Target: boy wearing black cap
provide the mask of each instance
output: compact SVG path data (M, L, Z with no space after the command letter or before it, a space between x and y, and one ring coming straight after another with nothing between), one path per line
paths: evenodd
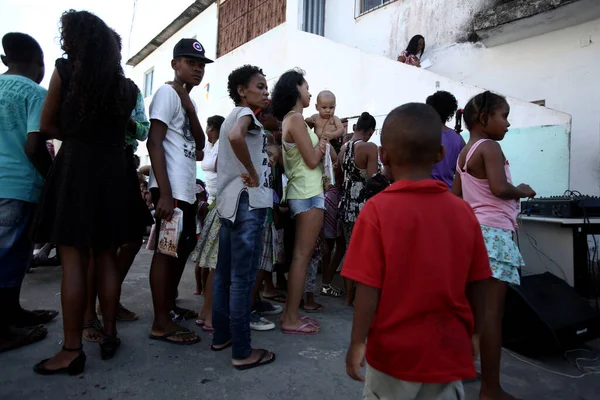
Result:
M154 95L149 111L151 124L147 144L152 166L149 185L155 208L155 216L157 227L161 226L161 219L171 220L174 208L179 208L183 213L183 223L177 251L177 258L155 252L151 265L150 280L155 315L150 338L177 344L193 344L201 341L197 334L176 324L173 320L173 316L192 318L198 315L192 311L176 307L175 303L177 287L181 278L185 264L196 243L195 212L194 206L196 191L196 149L204 148L205 137L196 112L196 106L189 94L192 89L200 84L204 76L205 64L214 62L207 58L203 47L196 39L182 39L175 45L171 65L175 73L174 80L160 87Z

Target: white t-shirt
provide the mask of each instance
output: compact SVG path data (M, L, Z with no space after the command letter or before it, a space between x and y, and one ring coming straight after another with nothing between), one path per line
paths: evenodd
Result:
M190 123L187 114L183 108L178 94L170 85L166 84L157 89L149 108L150 120L158 120L166 124L168 128L163 145L166 162L167 172L172 191L173 198L192 204L196 202L196 148L195 141L192 135ZM150 171L149 188L158 188L158 184L152 170Z
M203 153L204 153L204 157L201 163L201 167L205 174L205 180L206 188L208 192L208 203L211 204L216 199L217 189L217 174L215 171L218 153L219 143L218 139L214 145L207 141Z

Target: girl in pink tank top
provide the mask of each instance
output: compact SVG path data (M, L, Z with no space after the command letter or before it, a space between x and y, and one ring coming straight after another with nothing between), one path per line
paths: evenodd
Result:
M508 119L510 108L505 98L487 91L470 100L464 109L457 114L457 123L463 116L471 137L459 156L452 192L461 197L471 205L480 224L488 253L493 277L486 285L485 323L481 331L481 349L482 381L480 398L488 400L511 400L516 399L502 390L499 380L502 336L501 332L504 302L508 284L520 284L519 268L524 267L524 262L512 236L515 229L518 212L518 200L535 196L536 192L524 183L515 187L512 183L509 165L498 142L504 138L510 125Z

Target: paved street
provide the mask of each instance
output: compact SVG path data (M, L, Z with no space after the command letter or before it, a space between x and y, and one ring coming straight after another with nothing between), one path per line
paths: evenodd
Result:
M341 300L320 297L318 301L325 305L326 311L319 317L323 332L316 336L308 337L283 335L279 330L253 333L253 345L274 350L278 360L272 365L244 372L234 370L230 365L229 353L214 353L209 350L210 338L208 334L201 332L202 342L194 346L177 346L148 340L152 309L148 277L151 253L144 250L138 257L123 287L123 303L141 316L139 321L119 324L119 331L123 344L115 359L104 362L100 358L97 344L84 343L84 348L88 358L85 373L77 377L62 376L50 377L34 375L32 368L35 363L54 354L60 348L62 336L62 323L60 319L48 325L49 337L36 345L0 355L0 399L56 400L60 399L105 400L130 399L156 400L161 399L249 399L360 399L362 386L346 376L344 362L345 352L349 339L352 311L343 307ZM548 373L517 360L504 353L503 378L506 389L523 399L584 400L600 400L600 380L598 376L587 376L580 379L572 379ZM27 276L22 296L26 308L60 308L60 268L37 268ZM190 263L180 286L180 305L200 310L202 298L193 295L193 267ZM542 363L545 368L572 375L580 374L574 366L558 357ZM467 399L477 399L478 383L471 383L466 385ZM193 327L193 321L188 321L186 326ZM596 341L594 351L600 347Z

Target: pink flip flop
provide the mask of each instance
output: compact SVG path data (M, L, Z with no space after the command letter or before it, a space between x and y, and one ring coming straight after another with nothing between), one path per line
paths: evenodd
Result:
M201 319L197 319L195 322L196 325L200 327L203 327L205 324L205 320Z
M286 334L299 335L314 335L319 333L319 327L310 322L300 325L297 329L293 329L289 330L287 329L281 328L282 333ZM317 328L317 330L313 332L305 332L302 330L309 326L313 326L311 327Z
M202 330L203 331L208 333L212 333L214 332L214 328L205 326L204 324L201 328Z
M319 321L308 316L304 316L300 317L300 320L308 323L320 328L320 324Z

